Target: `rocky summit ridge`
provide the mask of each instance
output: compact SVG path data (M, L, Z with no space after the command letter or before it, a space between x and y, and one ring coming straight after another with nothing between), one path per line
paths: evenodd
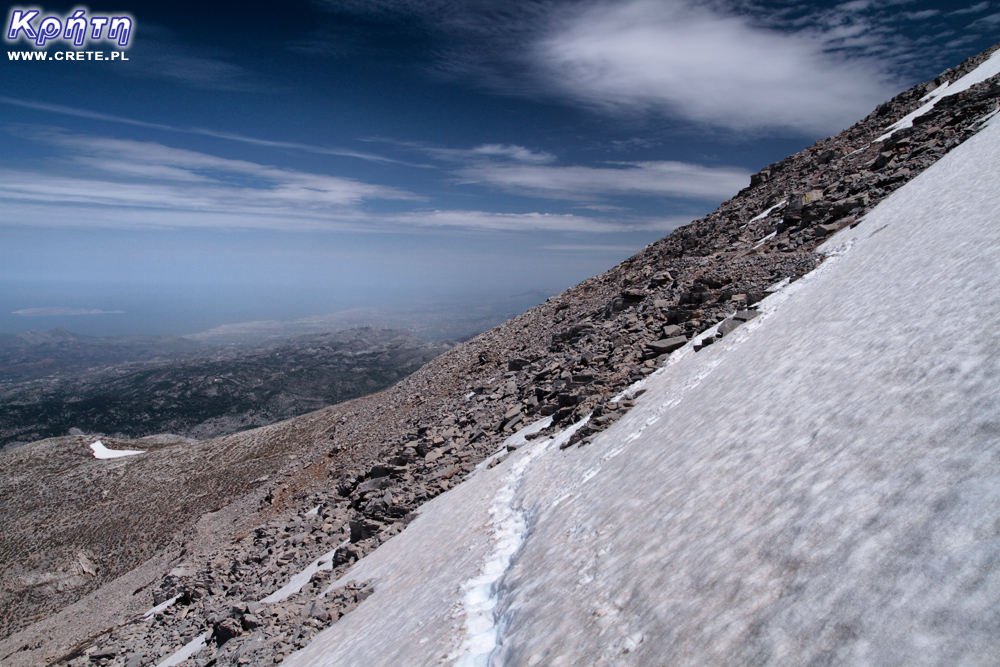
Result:
M4 665L174 665L266 665L278 662L361 603L370 592L363 582L316 600L328 581L406 527L422 503L452 488L479 465L499 465L505 454L496 450L519 428L543 416L552 418L552 430L592 416L564 445L585 447L592 435L619 419L634 404L627 387L657 370L673 351L717 324L717 335L699 340L707 346L756 316L755 305L775 283L797 280L822 262L814 250L828 235L857 222L883 199L974 134L998 108L1000 85L997 75L938 101L935 107L885 138L888 129L924 104L927 93L958 80L990 59L997 47L897 96L850 128L756 173L747 187L713 213L679 229L614 268L445 353L388 390L278 424L201 443L104 443L113 448L149 449L156 453L106 462L87 460L88 506L113 510L117 522L102 521L101 512L62 518L58 536L63 562L22 566L15 577L3 576L4 613L0 660ZM34 465L84 466L83 440L61 439L24 446L5 464L5 497L27 491ZM167 479L144 497L123 494L119 481L145 472ZM157 513L156 501L169 499L159 512L180 514L151 541L148 525L137 518ZM55 493L72 494L69 481L33 473ZM130 536L109 546L90 535L103 530ZM4 512L4 535L20 518ZM21 595L10 595L15 578ZM298 587L293 575L306 572Z

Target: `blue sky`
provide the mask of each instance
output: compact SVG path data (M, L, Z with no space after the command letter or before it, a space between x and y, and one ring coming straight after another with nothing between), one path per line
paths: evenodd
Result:
M783 2L655 0L474 0L335 0L276 3L115 2L88 5L89 15L129 13L135 22L126 61L11 61L0 68L0 332L62 326L91 334L190 333L223 323L262 319L291 319L361 306L396 307L460 297L491 298L536 289L557 291L608 268L669 231L712 210L747 184L751 173L855 122L885 99L994 44L1000 25L1000 2ZM67 16L77 5L41 4L42 15ZM9 52L33 50L24 40L4 45ZM46 47L50 57L68 47L57 40ZM113 51L105 42L84 49Z

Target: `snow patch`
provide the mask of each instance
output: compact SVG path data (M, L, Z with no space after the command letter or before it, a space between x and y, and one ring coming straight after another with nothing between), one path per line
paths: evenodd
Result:
M787 204L787 200L783 200L778 203L770 207L753 218L749 219L749 223L761 220L769 216L771 212Z
M548 416L530 424L520 429L503 441L500 447L490 456L485 459L476 466L476 471L486 468L496 459L507 453L509 445L518 448L525 446L529 443L526 436L536 433L549 427L552 423L552 417Z
M211 631L207 631L193 640L163 661L157 664L156 667L175 667L199 652L205 647L207 639L211 636Z
M333 570L332 561L337 550L349 543L349 539L341 543L335 548L320 557L290 579L284 586L268 596L259 601L263 604L271 604L282 601L299 592L310 580L315 573L322 570Z
M1000 545L994 536L1000 497L998 446L1000 283L994 260L1000 243L996 157L1000 152L1000 123L996 120L877 206L856 229L843 229L823 244L828 257L819 268L757 304L760 315L696 354L688 344L639 385L646 390L630 411L586 446L558 452L556 440L531 440L506 461L429 502L405 531L357 563L341 580L377 580L376 593L286 661L287 666L483 664L546 665L741 664L755 658L770 664L985 664L1000 648L989 614L1000 594ZM519 461L538 451L522 471Z
M776 237L777 233L778 232L774 231L762 238L757 244L753 246L753 249L757 249L763 245L768 241Z
M90 447L93 451L95 459L110 459L141 454L146 452L143 450L113 450L109 449L99 440L91 444Z
M160 604L153 607L143 614L143 618L148 618L163 611L180 599L181 595L178 595Z

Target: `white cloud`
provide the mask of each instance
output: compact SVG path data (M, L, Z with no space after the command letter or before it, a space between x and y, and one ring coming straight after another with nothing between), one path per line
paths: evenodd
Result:
M906 12L901 13L901 17L911 20L922 20L936 16L940 14L940 10L932 9L926 10Z
M983 1L969 7L949 12L950 15L966 15L985 11L989 6L989 2Z
M969 26L970 28L985 29L991 29L1000 24L1000 13L995 13L990 15L984 16L975 21Z
M545 151L536 151L523 146L510 144L486 144L468 149L442 148L414 142L392 142L405 147L418 150L436 159L449 162L461 162L508 161L517 163L536 164L544 164L556 160L555 156Z
M13 311L12 314L27 317L69 316L97 315L114 314L124 314L122 310L107 311L96 309L77 309L65 307L42 307L38 308L32 308Z
M421 197L400 189L333 176L280 168L147 142L81 135L45 128L19 128L25 136L54 146L63 155L44 171L0 167L0 225L128 229L171 228L259 229L297 231L393 232L423 230L454 230L500 232L535 232L606 233L673 229L690 219L638 217L589 199L604 195L654 195L716 200L730 195L748 182L749 173L735 168L708 168L676 162L619 163L605 168L565 167L543 164L553 157L520 146L490 145L452 152L464 180L550 198L578 201L608 216L537 212L507 213L473 210L439 210L376 211L366 204L377 200L426 201Z
M293 231L329 231L363 233L389 233L423 231L474 232L560 232L598 234L671 229L690 222L690 218L679 219L606 219L579 215L536 212L517 214L472 210L442 210L377 213L352 210L313 216L278 212L271 214L196 210L180 212L155 208L129 207L122 206L111 208L72 206L68 204L54 205L34 201L25 203L15 202L0 208L0 224L63 227L126 229L237 229Z
M781 31L757 26L744 16L723 12L677 0L628 0L624 2L599 2L568 10L549 33L536 41L531 53L551 89L589 105L611 112L648 111L665 113L708 125L743 130L789 129L808 133L836 131L863 115L892 91L887 76L874 59L850 59L827 52L831 40L851 36L842 29L828 36L817 30Z
M463 183L484 184L523 194L556 199L585 200L611 195L637 195L684 198L698 200L717 200L729 197L749 183L749 171L731 167L709 167L673 161L650 161L646 162L623 163L607 167L497 164L493 163L470 166L458 171Z
M665 116L730 130L822 136L842 129L914 81L933 76L956 56L944 31L932 36L913 35L911 21L944 16L939 9L905 11L915 0L849 0L838 5L754 0L476 0L316 0L332 12L378 16L380 20L421 21L429 34L440 38L435 73L466 79L504 94L559 100L613 116ZM982 1L967 10L972 13L984 10ZM991 25L985 21L974 26L977 30Z
M555 156L545 152L535 152L521 146L514 145L486 144L473 149L471 153L476 156L503 158L509 159L517 162L532 163L545 163L555 161Z
M146 142L69 134L65 132L35 129L30 136L57 147L65 154L56 168L41 173L20 169L0 169L0 224L64 227L145 228L220 228L378 232L421 229L457 229L487 231L549 231L607 233L655 224L645 220L623 222L592 217L538 212L514 214L469 210L444 210L374 213L360 206L368 200L418 200L422 198L402 190L338 177L279 168ZM543 154L519 147L491 145L467 152L530 162L542 160ZM530 168L542 166L506 161L502 163Z

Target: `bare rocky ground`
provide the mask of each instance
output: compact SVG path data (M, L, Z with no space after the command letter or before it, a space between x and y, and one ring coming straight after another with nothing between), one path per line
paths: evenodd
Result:
M4 665L156 665L189 642L204 638L207 645L184 665L266 665L275 663L356 606L368 593L363 583L316 600L326 581L403 529L422 503L457 484L521 426L547 415L559 426L592 412L594 418L570 445L585 446L592 431L606 427L631 407L630 397L612 400L634 381L653 372L677 346L717 323L722 336L754 316L754 305L771 285L804 275L821 261L812 251L829 234L856 221L882 199L977 131L983 119L997 110L1000 88L996 78L941 101L932 112L885 142L872 143L891 123L920 106L920 98L938 84L954 80L984 60L992 49L931 81L904 92L852 127L754 175L751 185L716 211L649 246L634 257L450 351L386 391L268 427L205 443L164 445L147 455L114 461L69 460L69 440L47 441L22 448L23 463L4 469L4 478L37 477L37 465L63 466L59 477L49 480L43 516L64 521L60 537L43 534L22 550L15 591L3 575L5 600L31 599L5 616L0 660ZM112 481L134 475L172 477L187 469L187 487L163 482L142 497L121 494ZM330 570L319 570L302 590L275 604L260 603L313 561L331 552ZM78 577L77 593L60 596L49 575ZM105 512L72 510L68 499L87 490L86 508L104 502ZM24 500L16 513L4 510L4 534L14 530L30 503ZM147 615L143 612L172 599L172 604Z

